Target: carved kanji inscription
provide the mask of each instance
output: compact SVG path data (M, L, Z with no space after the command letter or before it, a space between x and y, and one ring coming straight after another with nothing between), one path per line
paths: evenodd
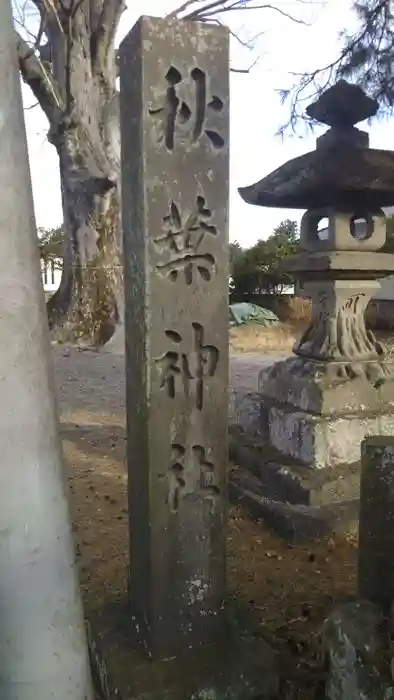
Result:
M159 368L161 375L160 387L165 390L169 398L175 398L176 392L180 390L188 397L194 391L196 408L201 411L203 407L204 397L204 382L215 375L219 359L219 351L214 345L204 345L204 327L198 323L192 323L194 347L191 353L185 352L182 347L184 340L178 332L166 329L165 334L167 338L175 348L170 350L155 360Z
M169 488L169 503L172 512L177 512L180 500L187 495L192 494L197 494L203 497L207 496L216 497L220 494L220 490L217 485L214 464L207 458L206 449L200 445L194 445L187 450L183 445L173 442L172 447L171 464L167 472Z
M176 203L171 202L169 213L162 219L164 233L154 239L154 243L158 251L165 253L165 260L157 263L156 269L174 283L182 272L187 285L191 285L195 272L202 280L211 281L216 262L214 256L210 253L200 251L206 235L216 236L218 232L216 226L209 223L212 216L212 211L206 207L206 201L204 197L198 195L194 211L184 216Z
M184 649L199 649L220 639L223 633L222 602L226 594L226 490L228 457L228 276L229 131L229 31L215 24L179 21L174 18L143 17L123 41L120 53L120 86L123 241L125 308L127 432L128 491L130 518L130 634L153 659L180 658Z
M177 127L185 124L189 126L188 133L191 142L196 143L203 137L207 138L212 145L219 150L225 143L224 139L216 130L209 128L209 118L211 114L223 112L224 104L223 100L217 95L209 96L207 90L207 78L206 73L196 66L186 77L176 67L171 66L165 76L167 88L159 105L149 108L149 114L153 117L160 119L162 126L162 134L160 138L163 139L168 150L172 151L176 144ZM191 81L194 96L192 104L189 104L179 96L181 84L186 80Z

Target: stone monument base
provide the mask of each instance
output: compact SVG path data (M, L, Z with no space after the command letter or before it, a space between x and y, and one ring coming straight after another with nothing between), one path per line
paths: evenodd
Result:
M282 535L294 541L323 534L331 530L352 530L358 527L359 467L361 444L367 436L390 436L394 434L394 368L392 364L378 359L360 362L325 362L294 356L262 370L259 375L258 392L234 397L234 411L237 423L230 432L230 456L236 467L230 474L230 495L238 502L248 506L255 516L263 518Z
M313 469L335 468L339 465L354 463L360 459L360 446L365 437L372 435L392 435L394 431L394 369L392 363L376 360L353 362L324 362L295 356L261 371L258 384L260 396L260 416L261 430L266 436L268 443L282 454L297 460Z
M119 604L119 609L91 614L87 624L90 654L95 684L103 700L246 700L251 699L272 700L278 696L279 684L276 656L266 642L252 633L251 629L245 632L237 625L237 613L229 609L226 617L227 621L222 643L204 646L197 650L187 651L182 656L167 660L149 660L145 654L133 647L126 625L130 620L130 614L126 605Z
M234 466L230 469L229 480L229 494L232 501L244 507L255 517L263 520L281 536L293 543L299 543L312 538L324 536L332 533L355 532L358 526L358 514L360 470L360 463L342 464L334 468L314 469L276 450L260 435L247 433L238 425L230 427L230 458Z
M394 434L394 412L383 412L379 413L366 410L352 413L327 416L318 416L305 411L295 410L290 407L273 404L264 406L263 399L263 411L265 407L269 443L281 453L297 460L314 470L332 468L359 460L360 456L361 443L367 436L389 436Z

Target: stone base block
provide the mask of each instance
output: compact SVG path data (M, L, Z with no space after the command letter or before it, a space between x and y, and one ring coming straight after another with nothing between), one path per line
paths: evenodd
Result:
M394 434L394 413L372 413L362 412L336 416L319 416L277 405L270 405L267 410L267 419L269 438L269 443L281 453L290 457L306 465L310 465L317 469L332 468L342 464L349 464L359 461L360 457L361 442L368 436L388 436Z
M229 492L231 501L246 509L254 518L262 520L279 535L293 544L300 543L334 533L357 532L358 526L359 500L355 499L348 501L343 501L329 505L312 506L294 505L270 499L263 495L259 479L246 471L238 468L231 471L229 481Z
M346 603L336 607L327 618L323 627L322 651L326 660L326 685L324 697L339 700L363 699L368 700L393 700L394 694L392 671L390 667L392 652L388 643L390 639L390 627L381 610L378 606L365 599Z
M315 469L291 458L282 455L259 438L254 438L247 434L239 428L230 430L230 458L234 464L242 468L242 472L250 475L256 480L254 489L260 495L271 500L294 505L315 506L330 505L359 498L360 482L360 461L352 464L342 464L334 468Z
M258 390L263 400L270 400L300 410L320 415L341 415L364 410L375 411L380 413L394 411L394 366L392 362L384 361L342 362L323 362L294 356L262 370L259 375Z
M119 604L119 609L91 614L87 624L90 655L95 684L98 692L104 700L239 700L272 700L278 697L279 685L276 655L264 640L257 636L257 627L246 632L244 621L235 601L230 601L225 610L226 622L222 642L214 645L205 645L198 650L186 651L183 656L166 660L154 661L133 647L126 626L130 616L127 604Z
M262 519L278 534L293 543L301 542L335 532L356 532L358 527L360 476L360 463L341 465L335 468L314 469L283 455L257 437L253 438L238 426L230 431L230 458L236 466L229 470L229 492L231 501L245 508L255 518Z
M232 410L230 422L240 426L244 432L251 436L257 436L263 438L268 438L267 428L267 424L264 418L265 415L263 403L263 398L261 394L257 392L248 392L241 394L232 393Z

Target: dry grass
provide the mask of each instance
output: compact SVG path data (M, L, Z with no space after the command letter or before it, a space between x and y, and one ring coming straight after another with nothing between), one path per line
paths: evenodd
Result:
M308 325L308 320L299 320L293 322L281 323L273 327L265 327L258 324L252 324L230 328L229 338L230 344L230 349L234 352L244 353L261 352L272 353L291 352L293 346L296 340ZM389 361L393 361L394 357L394 335L392 331L373 331L378 340L384 344Z
M246 326L235 327L230 329L230 348L235 352L258 352L262 351L267 352L290 352L295 341L297 333L294 327L289 324L281 324L274 327L266 327L256 324L244 325Z

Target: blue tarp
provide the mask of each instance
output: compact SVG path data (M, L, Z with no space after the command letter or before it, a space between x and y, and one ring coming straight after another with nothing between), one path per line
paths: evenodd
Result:
M231 304L229 308L229 320L230 326L237 326L249 324L257 324L268 327L276 325L279 323L279 319L273 312L269 310L250 303L237 303L235 304Z

